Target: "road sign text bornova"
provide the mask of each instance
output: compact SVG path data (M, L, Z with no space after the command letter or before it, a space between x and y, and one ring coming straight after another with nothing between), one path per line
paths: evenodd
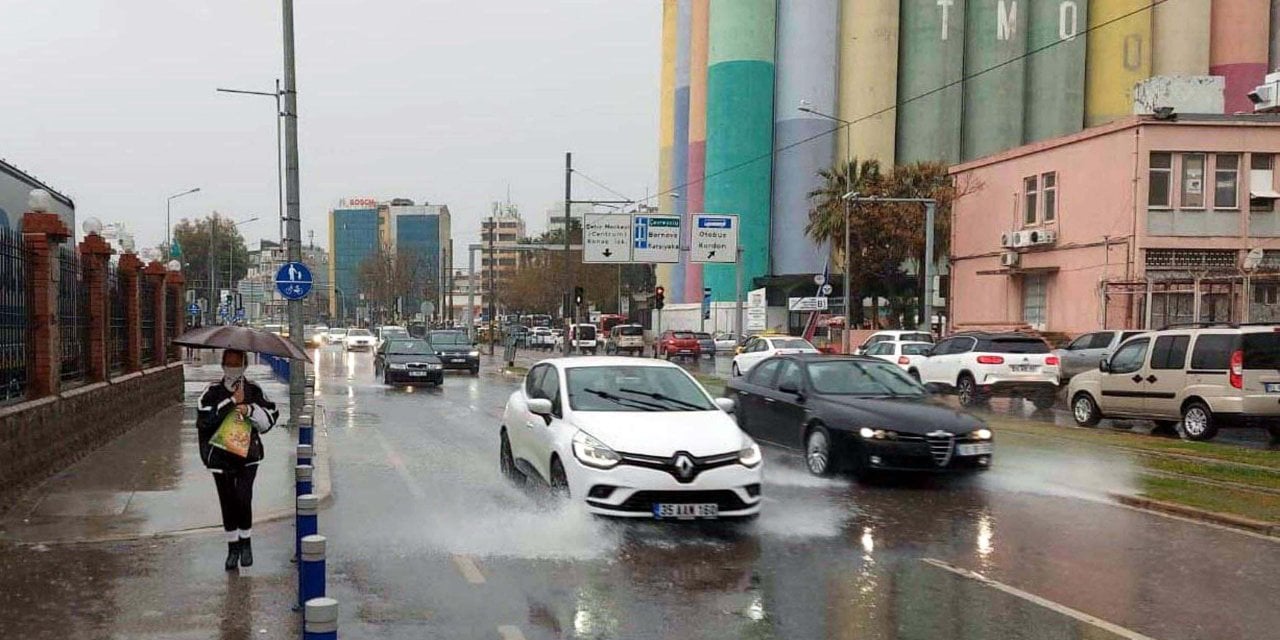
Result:
M650 263L678 263L680 256L680 216L669 215L646 214L633 216L632 233L633 246L632 257L635 262Z
M738 216L726 214L693 214L690 244L690 263L735 263L737 258L739 227Z

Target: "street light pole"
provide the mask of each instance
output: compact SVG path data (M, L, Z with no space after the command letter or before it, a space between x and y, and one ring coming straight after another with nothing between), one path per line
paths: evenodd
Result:
M276 146L277 154L276 165L277 171L279 224L280 238L282 245L285 237L284 195L284 190L282 170L282 121L280 80L276 78L276 89L275 93L258 91L218 88L217 92L247 95L253 95L271 97L275 100L277 142Z
M282 22L284 77L282 116L284 120L286 195L286 234L288 258L292 263L301 261L300 200L300 188L298 170L298 144L293 0L282 0ZM290 420L294 425L303 408L305 371L303 366L292 366L290 370ZM290 338L299 349L303 348L303 334L301 300L289 300L288 307Z
M197 187L180 193L169 196L166 203L166 251L171 254L166 258L173 258L172 251L171 222L171 204L174 199L199 192L201 188Z

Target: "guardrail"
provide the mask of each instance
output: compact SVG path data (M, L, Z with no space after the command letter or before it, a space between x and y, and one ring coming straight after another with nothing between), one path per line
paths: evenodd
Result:
M288 382L290 378L290 371L291 363L289 359L271 355L263 354L259 354L260 361L270 366L273 374L276 378L283 382Z

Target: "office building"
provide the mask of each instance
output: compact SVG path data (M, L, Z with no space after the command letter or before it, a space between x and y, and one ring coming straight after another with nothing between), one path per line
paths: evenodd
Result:
M376 200L369 198L354 198L343 202L329 213L329 232L330 244L329 255L330 293L329 314L338 324L349 323L356 319L356 311L361 305L359 278L360 265L377 252L381 236L381 218Z

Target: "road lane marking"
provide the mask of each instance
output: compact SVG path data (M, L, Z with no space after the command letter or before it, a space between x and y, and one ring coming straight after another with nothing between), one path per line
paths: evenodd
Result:
M525 637L518 627L511 625L502 625L497 628L502 640L525 640Z
M922 558L923 562L952 573L981 583L985 585L1048 609L1086 623L1128 640L1156 640L1148 636L1128 629L1088 614L995 580L989 578L979 573L932 558Z
M469 583L475 585L480 585L485 583L485 579L479 568L475 562L470 556L462 554L453 554L452 557L454 563L458 570Z
M404 482L412 495L416 498L421 499L425 497L425 492L421 484L409 471L401 455L394 449L386 438L376 427L371 430L383 450L389 463Z

